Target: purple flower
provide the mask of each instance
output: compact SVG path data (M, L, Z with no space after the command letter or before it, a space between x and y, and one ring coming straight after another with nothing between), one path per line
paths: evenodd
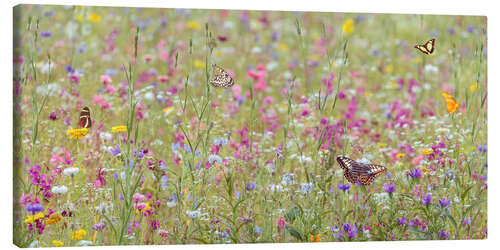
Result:
M448 239L449 237L449 233L443 229L438 232L440 238L444 240Z
M390 194L391 194L395 191L395 187L394 184L390 183L385 183L383 187L384 191Z
M115 147L110 150L110 153L114 156L115 156L121 153L121 150L119 145L116 145Z
M349 188L350 190L350 184L338 184L338 189L344 191L344 192L348 190Z
M446 199L446 197L444 197L440 200L439 201L439 205L440 203L441 207L445 208L446 207L449 205L450 205L451 201Z
M422 170L421 170L418 168L413 168L415 169L410 169L410 170L409 174L411 178L415 178L418 179L422 178L423 174Z
M470 33L474 32L475 29L474 26L470 25L467 27L467 31Z
M26 207L26 211L34 214L41 212L44 210L42 205L40 204L28 204Z
M254 233L256 236L260 236L262 233L262 228L261 228L257 226L255 226L254 229Z
M51 112L49 116L49 119L52 120L57 120L57 116L55 112Z
M102 231L106 226L106 224L102 222L101 222L99 223L98 223L92 226L92 229L96 231Z
M348 238L351 239L356 238L357 234L357 229L356 225L351 225L347 223L344 223L342 227L343 230L348 234Z
M430 203L432 199L432 197L430 193L427 193L427 195L426 193L422 199L422 205L424 206L428 206Z
M255 189L256 187L256 183L254 182L250 182L246 184L245 189L245 190L250 191Z
M470 225L471 220L470 215L469 217L462 219L462 224L465 225Z
M50 37L52 35L50 30L45 30L47 31L41 31L40 34L42 37Z
M482 145L478 146L478 151L482 153L486 153L487 151L487 147L488 146L484 145L485 146Z
M404 216L402 217L396 219L396 221L400 224L398 225L402 226L406 225L407 222L405 217Z

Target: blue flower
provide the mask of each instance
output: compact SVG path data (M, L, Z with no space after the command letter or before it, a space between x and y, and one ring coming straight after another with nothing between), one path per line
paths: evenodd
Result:
M44 210L42 205L40 204L28 204L26 207L26 211L34 214L41 212Z
M121 153L121 150L119 145L116 145L115 147L110 150L110 153L114 156L115 156Z
M50 30L45 30L47 31L41 31L40 34L42 37L50 37L52 35Z
M256 187L256 183L254 182L250 182L246 184L245 189L248 191L254 190Z
M262 228L261 228L257 226L255 226L254 229L254 234L258 236L260 236L262 233Z
M482 153L486 153L487 151L487 147L488 146L484 145L485 146L482 145L478 146L478 151Z
M341 190L345 192L346 191L349 189L350 189L350 184L338 184L338 186L337 186L339 190Z

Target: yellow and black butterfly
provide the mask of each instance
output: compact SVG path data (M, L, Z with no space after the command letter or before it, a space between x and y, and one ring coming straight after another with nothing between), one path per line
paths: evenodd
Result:
M210 80L210 84L215 87L219 87L228 88L233 86L234 85L234 81L232 77L222 68L216 65L217 64L212 64L213 72L213 74Z
M337 161L341 167L344 171L344 177L350 182L354 184L359 181L363 185L369 185L373 182L375 178L387 171L386 167L380 165L370 164L365 164L359 163L353 160L343 156L338 156Z
M92 122L90 116L90 109L87 107L85 107L81 110L80 115L80 122L79 124L81 128L89 128L92 126Z
M428 41L423 45L416 45L413 47L419 50L423 53L428 55L433 53L434 49L435 39L432 39Z

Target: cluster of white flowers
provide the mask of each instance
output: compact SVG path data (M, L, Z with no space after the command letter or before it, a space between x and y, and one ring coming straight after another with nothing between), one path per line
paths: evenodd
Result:
M51 190L52 193L57 194L64 194L68 192L68 188L66 186L62 185L63 186L53 186Z
M63 170L63 174L68 176L72 176L76 175L79 171L79 168L77 167L73 167L71 168L67 168Z

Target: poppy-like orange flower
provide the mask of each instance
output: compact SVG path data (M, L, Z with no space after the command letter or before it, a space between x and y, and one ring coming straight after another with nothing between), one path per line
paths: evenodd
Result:
M321 237L321 234L317 234L316 236L312 235L311 236L311 242L319 242Z
M444 98L446 103L447 111L451 114L452 114L457 111L460 106L460 103L457 103L451 95L445 92L443 92L442 95Z

